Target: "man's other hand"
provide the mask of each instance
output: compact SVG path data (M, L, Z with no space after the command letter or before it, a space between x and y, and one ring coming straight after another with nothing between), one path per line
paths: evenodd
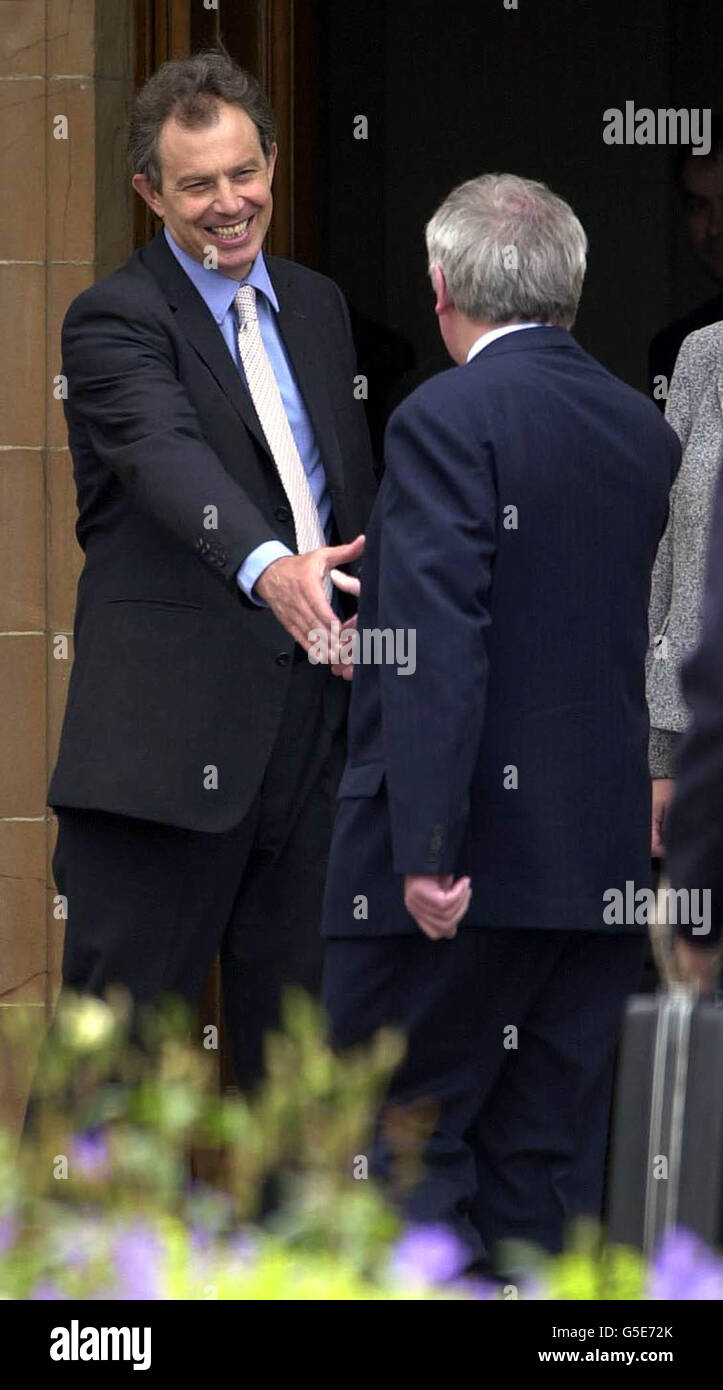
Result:
M254 587L254 592L267 603L288 633L308 652L312 643L312 630L325 629L331 641L331 625L336 617L326 597L322 581L335 567L358 560L364 551L365 535L359 535L352 543L330 547L322 547L299 556L287 556L274 561L262 572Z
M354 666L353 660L347 660L331 663L330 669L334 675L348 681L353 678ZM352 651L344 641L343 634L348 631L357 631L357 614L354 614L341 625L340 632L340 645L348 657Z
M665 822L672 799L675 785L674 778L653 778L652 783L652 819L651 842L651 856L655 858L661 858L665 856L664 837Z
M714 947L694 944L686 939L679 937L674 942L675 961L679 978L686 983L698 987L703 994L712 994L715 990L718 974L720 970L722 949L718 946Z
M452 875L423 875L411 874L404 877L404 902L406 908L421 930L432 940L449 939L456 935L458 925L468 910L471 898L471 881L469 877L462 877L455 882Z

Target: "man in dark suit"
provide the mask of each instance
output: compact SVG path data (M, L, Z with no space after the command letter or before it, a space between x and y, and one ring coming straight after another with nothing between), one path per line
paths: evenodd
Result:
M644 672L650 576L681 454L677 438L650 402L591 359L570 335L584 276L587 239L571 209L543 185L511 176L487 175L456 188L426 228L440 330L456 367L426 382L397 409L386 432L386 471L366 536L349 738L327 880L324 997L338 1046L355 1045L385 1023L402 1029L408 1050L394 1077L374 1148L374 1163L414 1221L447 1221L467 1241L472 1262L486 1259L497 1240L517 1236L557 1250L567 1218L599 1210L614 1047L624 999L637 983L645 945L644 925L619 905L628 883L649 884L650 805ZM402 1195L394 1154L418 1125L429 1125L420 1177ZM414 629L417 667L412 673L395 658Z
M695 147L689 146L680 151L676 164L676 185L685 216L690 249L699 268L717 288L714 296L659 331L651 341L649 349L649 375L650 391L660 408L664 409L675 363L682 343L689 334L723 318L723 115L717 113L711 121L711 148L705 156L695 153Z
M307 662L307 633L314 624L328 630L342 612L329 577L335 566L358 559L375 486L363 406L354 399L355 364L346 305L334 282L288 261L263 255L276 153L273 114L254 80L224 56L211 54L165 65L140 92L131 124L132 184L165 225L151 243L72 303L63 327L63 370L68 382L67 416L78 498L77 536L85 552L75 619L75 656L59 756L48 796L60 822L53 872L68 905L63 984L101 994L112 984L123 984L140 1006L169 993L196 1004L217 950L221 950L225 1008L236 1078L246 1085L260 1076L264 1030L276 1023L280 992L287 982L317 988L321 970L320 910L334 793L343 754L348 687L337 669ZM340 590L356 582L339 575Z

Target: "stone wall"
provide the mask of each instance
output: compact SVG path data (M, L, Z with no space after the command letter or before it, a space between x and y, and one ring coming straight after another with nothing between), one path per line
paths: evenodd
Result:
M2 368L0 372L0 696L0 1024L22 1019L29 1023L31 1042L13 1066L0 1032L0 1120L19 1128L34 1054L58 988L64 923L55 914L50 866L56 821L46 808L47 783L54 763L72 659L72 620L81 553L74 540L75 498L61 398L54 380L60 372L60 325L70 301L87 285L122 261L131 251L131 204L125 161L125 126L131 90L132 4L121 0L8 0L0 5L0 110L3 196L0 200L0 300L2 304Z

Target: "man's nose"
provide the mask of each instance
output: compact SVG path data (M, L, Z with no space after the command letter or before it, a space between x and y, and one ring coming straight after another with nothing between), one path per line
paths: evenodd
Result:
M220 214L227 215L234 215L239 211L240 205L239 195L234 189L230 181L226 180L217 185L214 203Z

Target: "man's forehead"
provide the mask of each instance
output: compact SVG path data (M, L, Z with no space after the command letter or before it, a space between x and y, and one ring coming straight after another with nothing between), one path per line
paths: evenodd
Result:
M195 165L199 159L213 162L222 155L224 159L228 158L230 144L234 147L230 156L243 158L262 154L257 128L248 115L239 108L225 108L229 113L226 119L221 118L207 125L189 128L172 115L164 122L159 133L158 144L159 152L166 163L178 165L192 159Z

